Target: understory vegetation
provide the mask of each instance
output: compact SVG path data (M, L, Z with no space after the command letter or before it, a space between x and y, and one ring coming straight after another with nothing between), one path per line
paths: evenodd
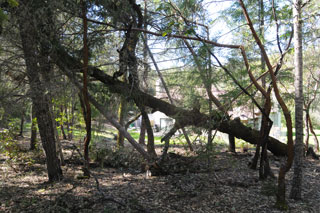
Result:
M318 138L320 134L319 110L320 54L320 2L307 0L238 0L232 1L186 0L53 0L0 0L0 212L282 212L320 212L319 154L320 148Z

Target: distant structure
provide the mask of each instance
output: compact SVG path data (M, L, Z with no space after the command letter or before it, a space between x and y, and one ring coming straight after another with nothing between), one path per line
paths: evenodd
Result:
M233 119L239 117L241 121L245 124L250 126L255 129L259 130L260 128L262 116L260 111L255 107L254 110L249 106L242 106L231 109L229 112ZM157 111L151 114L148 114L151 124L155 131L166 131L170 129L174 124L175 120L167 116L161 112ZM284 136L281 131L281 111L279 106L273 94L272 99L273 105L272 110L270 114L270 118L273 122L272 128L270 132L270 136L280 139ZM155 85L155 97L164 100L168 100L168 98L164 88L161 83L160 79L157 79ZM180 95L173 91L170 91L173 99L177 100L181 99ZM224 92L214 88L213 88L213 94L218 97L220 95ZM141 127L141 116L134 126ZM227 135L225 135L225 136L227 140Z

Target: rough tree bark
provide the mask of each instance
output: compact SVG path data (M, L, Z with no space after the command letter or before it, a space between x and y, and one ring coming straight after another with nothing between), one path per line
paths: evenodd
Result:
M302 198L301 195L302 188L303 170L304 153L303 132L303 66L302 43L302 22L301 18L302 4L302 0L293 0L293 6L294 38L294 53L295 75L295 83L294 81L295 89L295 123L296 135L294 152L295 156L294 161L294 172L292 182L292 186L290 196L290 198L297 200Z
M49 181L57 181L61 180L63 176L59 161L56 152L56 144L54 132L53 119L50 110L49 100L46 94L45 87L40 79L41 67L37 66L40 62L37 53L38 39L38 33L36 28L38 19L35 15L39 12L39 8L31 2L27 1L20 1L17 15L22 45L26 66L26 71L30 86L31 96L37 120L42 143L46 155L46 159Z

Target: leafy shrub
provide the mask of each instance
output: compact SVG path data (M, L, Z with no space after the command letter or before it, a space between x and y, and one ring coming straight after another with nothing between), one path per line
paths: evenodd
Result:
M11 124L9 125L9 129L1 129L0 132L0 153L5 154L8 158L8 160L12 161L16 161L20 156L20 150L16 140L14 140L15 125Z

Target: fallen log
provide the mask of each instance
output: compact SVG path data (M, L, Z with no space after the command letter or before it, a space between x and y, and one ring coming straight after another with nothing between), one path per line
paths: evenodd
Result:
M178 129L187 126L195 126L207 129L216 129L221 132L234 135L234 136L251 144L257 144L259 137L259 131L253 129L242 124L239 119L229 120L225 119L218 111L213 110L212 115L207 115L196 110L187 110L173 105L169 103L154 97L126 83L120 81L106 74L101 70L91 65L88 70L90 76L103 83L110 91L110 92L119 94L131 99L138 103L151 108L155 111L159 111L176 120L175 124ZM76 78L82 67L80 60L76 59L66 52L62 46L57 46L55 56L58 67L63 71L66 67L74 72L74 77ZM272 137L269 137L268 149L276 156L283 156L287 155L287 145Z

